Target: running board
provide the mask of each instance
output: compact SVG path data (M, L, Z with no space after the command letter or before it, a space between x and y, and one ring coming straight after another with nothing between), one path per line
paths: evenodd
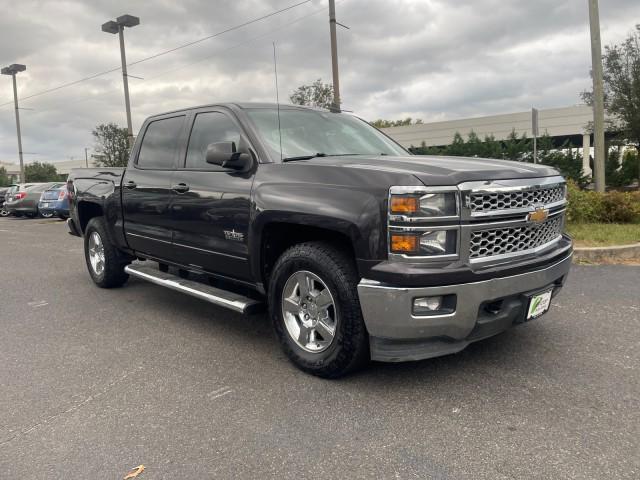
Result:
M263 309L263 305L260 301L232 292L213 287L200 282L184 279L176 275L162 272L153 266L147 265L132 264L125 267L125 272L133 276L167 288L181 292L219 306L228 308L237 312L245 314L255 313Z

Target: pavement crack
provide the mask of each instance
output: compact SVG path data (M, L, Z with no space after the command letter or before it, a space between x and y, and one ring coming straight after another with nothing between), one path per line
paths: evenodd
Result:
M4 440L0 441L0 446L3 446L41 427L49 424L60 418L64 417L77 411L89 403L101 397L107 393L118 384L125 380L125 379L136 370L130 370L106 385L103 389L96 393L88 396L81 401L62 411L45 418L34 424L26 428L19 431L12 436ZM143 367L138 367L139 369Z

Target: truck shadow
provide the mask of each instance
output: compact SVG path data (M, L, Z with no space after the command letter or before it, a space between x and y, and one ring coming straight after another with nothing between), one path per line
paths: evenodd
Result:
M472 383L484 383L488 375L494 377L513 372L526 372L532 365L540 362L540 356L544 354L550 333L545 328L543 319L517 326L499 335L471 344L464 350L455 354L413 362L393 363L373 362L363 369L336 381L345 386L351 384L357 385L366 383L370 389L378 387L386 389L392 384L400 386L408 382L427 382L432 385L442 382L449 383L452 377L465 378ZM142 297L153 296L153 302L162 310L168 312L165 321L197 330L199 334L213 337L227 344L233 344L239 350L246 348L267 364L284 363L287 368L299 373L302 379L310 377L306 374L297 370L284 355L274 334L267 314L242 315L175 292L166 290L132 278L126 289L136 290L137 301L144 301ZM148 290L140 297L140 289Z

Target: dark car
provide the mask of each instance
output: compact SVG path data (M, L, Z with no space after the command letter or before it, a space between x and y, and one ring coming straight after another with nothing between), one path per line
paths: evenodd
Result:
M288 105L256 104L215 104L153 116L143 123L126 168L73 168L68 181L71 215L67 223L72 234L84 237L86 265L93 281L102 288L122 286L131 275L238 312L251 313L263 302L285 354L302 370L324 377L340 377L370 359L389 362L412 361L459 352L470 344L544 315L567 278L572 258L572 240L563 233L567 201L565 180L550 166L490 159L413 155L363 120L352 115Z
M66 183L60 183L54 185L42 193L38 205L38 209L41 216L48 218L56 216L62 219L65 219L69 217L69 204Z
M4 206L5 202L5 195L8 191L10 187L2 187L4 188L0 188L0 217L5 217L9 215L8 211L6 210Z

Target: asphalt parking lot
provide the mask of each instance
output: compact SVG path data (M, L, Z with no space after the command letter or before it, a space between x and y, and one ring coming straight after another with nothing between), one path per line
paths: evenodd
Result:
M565 291L553 301L553 309L545 317L474 345L457 355L410 364L373 364L367 370L338 381L325 381L299 372L282 354L264 315L245 317L135 279L119 290L100 290L92 284L85 268L81 240L67 235L63 222L6 218L0 220L0 479L121 478L133 467L143 463L146 469L139 479L182 478L454 478L477 479L526 478L640 478L640 266L575 266Z

